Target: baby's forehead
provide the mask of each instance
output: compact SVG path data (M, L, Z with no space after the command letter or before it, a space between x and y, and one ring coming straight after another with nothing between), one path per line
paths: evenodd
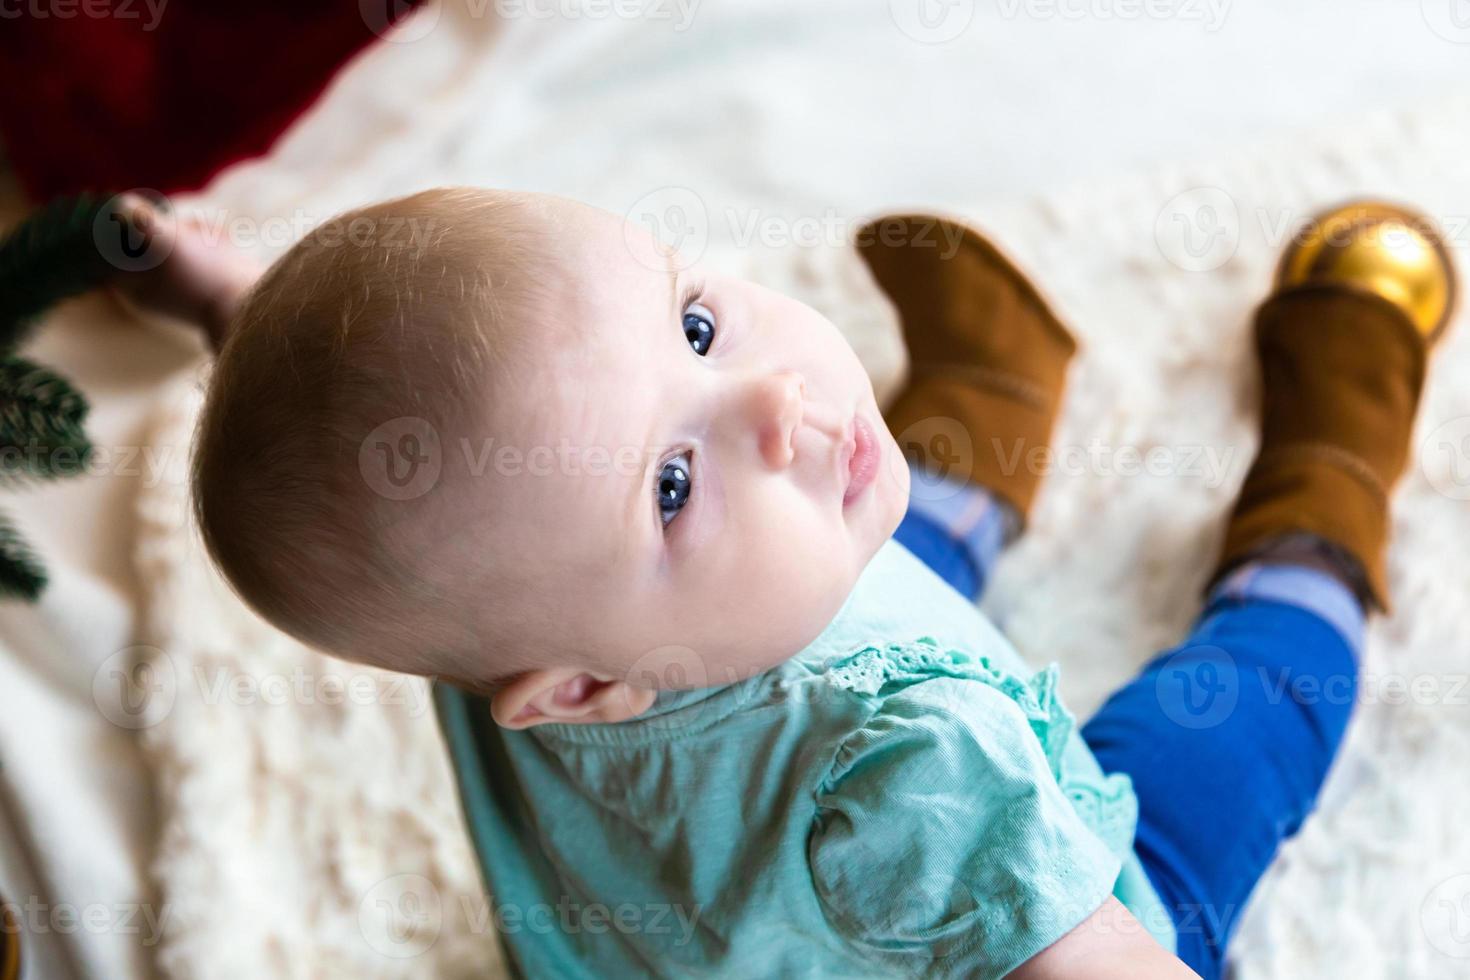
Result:
M658 388L655 365L637 349L637 345L614 329L569 331L565 341L540 352L529 351L519 370L505 378L489 398L489 426L503 462L540 460L544 465L550 453L560 475L576 478L628 479L644 470L657 407Z
M574 512L604 509L610 496L620 505L649 469L651 426L668 356L683 344L675 310L675 277L667 256L644 231L630 230L619 217L580 204L555 202L546 207L537 245L511 260L500 274L532 277L526 288L510 291L525 301L493 312L505 335L497 345L501 357L480 391L483 428L471 434L464 460L470 476L494 477L506 504L522 510Z
M660 385L647 358L610 331L592 330L571 338L566 347L528 354L523 364L490 395L484 432L478 442L475 465L495 476L507 501L527 510L576 515L588 512L622 513L633 488L649 480L650 465L662 448L651 444L658 417Z
M597 326L598 334L625 335L636 322L633 318L661 315L670 304L675 274L671 256L643 232L609 216L608 221L596 221L583 228L581 236L559 248L553 261L549 262L546 295L556 297L557 307L546 312L577 327Z
M678 338L676 274L669 268L650 269L632 256L619 239L616 243L590 242L564 252L537 270L543 279L527 293L532 297L511 324L527 375L535 377L541 388L517 391L522 397L534 397L548 386L590 386L567 393L616 396L650 368L664 342ZM614 390L604 393L599 389L609 384Z
M654 501L647 471L653 450L642 442L646 432L636 423L638 409L600 386L570 385L533 394L516 391L515 404L495 415L485 433L462 456L462 479L471 492L459 495L494 542L493 555L509 557L530 580L546 577L548 587L574 574L600 575L619 564L636 539L637 521L651 515ZM635 508L646 501L650 515L639 514Z

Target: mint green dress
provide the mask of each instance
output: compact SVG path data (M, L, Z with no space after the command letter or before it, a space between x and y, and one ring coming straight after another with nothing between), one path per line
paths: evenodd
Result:
M1168 950L1174 949L1173 926L1132 850L1137 804L1127 777L1103 775L1056 694L1055 667L1034 674L982 615L901 546L890 541L875 557L837 617L809 647L772 670L734 684L661 694L651 711L623 724L541 726L518 732L495 727L484 700L439 683L435 697L470 831L494 905L493 923L520 975L536 978L673 977L1000 977L1055 942L1115 894Z

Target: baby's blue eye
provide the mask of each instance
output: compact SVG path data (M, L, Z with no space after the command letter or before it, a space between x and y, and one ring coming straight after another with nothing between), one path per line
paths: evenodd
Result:
M714 315L709 309L698 303L690 303L683 316L683 327L686 338L696 354L703 356L707 354L714 340L715 334Z
M666 527L688 502L692 485L690 453L685 453L662 464L657 480L656 493L662 522Z

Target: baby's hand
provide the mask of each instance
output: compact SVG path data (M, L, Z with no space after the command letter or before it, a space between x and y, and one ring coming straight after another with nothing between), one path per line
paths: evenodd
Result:
M124 194L118 203L134 230L150 239L147 247L164 257L154 268L128 272L114 280L113 290L125 303L148 313L159 313L198 324L204 330L215 352L223 345L228 326L242 298L263 271L261 265L218 236L211 236L200 221L179 217L141 195Z

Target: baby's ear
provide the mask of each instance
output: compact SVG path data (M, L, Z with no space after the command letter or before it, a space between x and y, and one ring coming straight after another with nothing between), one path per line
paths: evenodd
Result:
M533 670L515 677L491 697L491 715L502 728L518 730L545 723L609 723L620 722L641 714L651 706L657 691L632 686L623 681L569 668Z

